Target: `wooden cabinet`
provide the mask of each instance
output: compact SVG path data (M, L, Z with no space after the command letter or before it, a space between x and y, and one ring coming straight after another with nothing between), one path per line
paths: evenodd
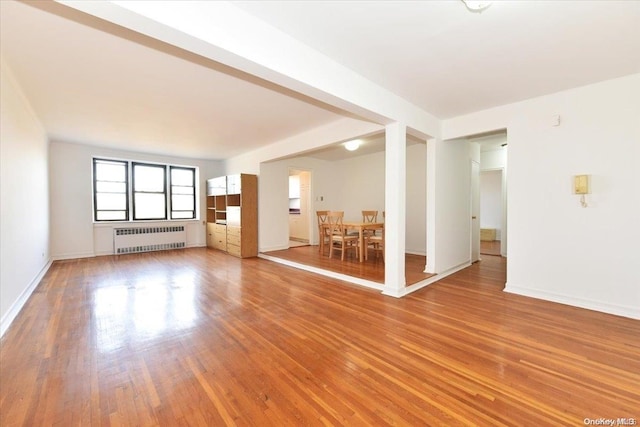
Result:
M289 187L290 191L289 208L289 235L291 239L309 242L309 234L310 226L309 222L310 206L309 196L310 194L310 174L306 171L302 171L295 175L289 176ZM292 195L298 198L291 198Z
M227 181L227 176L217 177L218 178L209 179L207 182L207 195L214 195L212 196L219 195L226 195Z
M207 247L214 247L214 228L213 228L215 224L212 222L207 222L206 229L206 234L207 232L206 239L206 243Z
M290 238L297 239L304 239L305 235L304 228L302 224L302 219L300 214L289 214L289 234Z
M207 181L207 246L224 251L232 255L243 258L257 256L258 251L257 238L257 175L238 174L222 177L214 178Z

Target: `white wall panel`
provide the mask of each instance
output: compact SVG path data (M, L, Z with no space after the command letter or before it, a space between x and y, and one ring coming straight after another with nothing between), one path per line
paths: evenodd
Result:
M4 60L0 59L1 76L0 101L2 106L0 121L0 199L0 336L4 333L19 311L48 267L50 261L49 236L49 204L48 141L43 127Z
M205 246L205 227L203 221L205 217L205 207L206 179L224 174L222 162L170 157L108 149L100 147L56 141L50 145L51 191L52 256L57 259L84 257L113 254L113 227L130 225L134 222L118 223L93 223L92 186L92 160L94 156L108 158L154 162L166 164L192 166L199 167L199 202L200 220L172 222L187 225L187 246ZM135 221L136 225L149 225L162 223L150 221Z
M640 157L640 73L457 118L446 122L444 127L447 135L474 134L488 131L492 123L505 123L508 134L508 225L509 245L507 290L513 292L640 319L640 272L636 267L639 257L640 227L638 223L640 208L640 177L637 164ZM575 174L590 174L592 178L592 193L587 196L588 208L582 208L577 195L572 195L571 180ZM560 126L554 126L554 116L560 114Z

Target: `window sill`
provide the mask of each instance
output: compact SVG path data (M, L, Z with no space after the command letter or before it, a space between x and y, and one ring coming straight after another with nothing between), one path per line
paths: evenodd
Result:
M173 220L161 220L127 221L93 221L93 227L104 227L123 226L127 225L134 226L142 226L152 224L164 224L171 223L169 224L186 223L197 223L201 221L198 219L177 219Z

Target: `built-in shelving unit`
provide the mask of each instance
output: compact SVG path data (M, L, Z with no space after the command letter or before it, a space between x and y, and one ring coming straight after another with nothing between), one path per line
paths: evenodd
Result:
M208 179L207 184L207 246L224 251L232 255L244 258L257 256L257 176L248 174L238 174Z

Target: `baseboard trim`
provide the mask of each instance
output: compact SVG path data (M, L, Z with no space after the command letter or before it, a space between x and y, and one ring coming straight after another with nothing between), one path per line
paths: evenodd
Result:
M287 242L283 247L282 245L269 247L267 248L259 248L259 253L271 252L272 251L285 250L289 249L289 244L287 240Z
M383 293L385 295L392 296L398 298L400 298L410 294L441 280L448 276L457 272L471 265L469 261L444 271L426 279L419 282L411 285L404 288L390 291L385 290Z
M9 328L25 304L49 269L52 264L53 260L50 258L40 271L14 302L5 314L0 321L0 339Z
M97 253L91 252L81 252L83 253L79 253L65 254L52 256L52 260L55 261L66 260L75 259L88 258L95 257Z
M382 284L375 282L346 275L327 270L322 269L275 257L260 253L259 252L258 257L267 260L317 274L355 284L365 287L378 290L383 290L384 286Z
M405 252L407 254L415 255L420 256L426 256L426 252L425 251L417 250L406 249Z
M543 291L528 288L514 285L507 283L503 291L506 292L519 295L548 301L572 306L625 317L640 320L640 308L636 307L604 303L591 300Z
M296 242L309 244L309 239L300 238L296 237L291 237L290 235L289 239L290 241L294 241Z

